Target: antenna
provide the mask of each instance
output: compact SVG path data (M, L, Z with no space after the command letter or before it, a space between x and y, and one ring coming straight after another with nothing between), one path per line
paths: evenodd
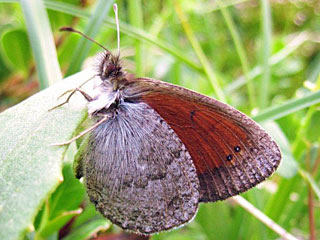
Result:
M120 32L119 23L118 12L118 8L116 2L113 6L113 11L114 9L116 23L117 31L117 36L118 52L118 58L120 55Z
M61 31L65 31L77 33L84 37L92 42L96 44L105 50L105 51L110 52L109 50L104 47L104 46L97 42L93 39L81 32L72 28L73 27L63 27L59 29Z

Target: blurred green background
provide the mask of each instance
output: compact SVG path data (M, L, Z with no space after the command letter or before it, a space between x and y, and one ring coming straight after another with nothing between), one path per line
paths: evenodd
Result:
M320 239L320 170L319 142L320 138L320 76L320 2L316 0L231 0L217 1L209 0L161 1L131 0L127 1L117 1L119 12L121 36L121 53L126 70L138 76L147 76L183 86L216 98L228 103L259 121L280 145L284 158L278 171L266 182L242 195L255 206L281 226L299 239ZM117 44L112 0L64 0L59 1L47 0L22 1L0 0L0 112L5 110L58 81L62 76L66 77L80 71L88 58L95 56L102 49L77 35L58 32L60 27L71 26L84 32L109 49L116 52ZM21 218L22 224L16 227L20 238L33 239L110 239L121 231L101 217L88 201L82 183L73 177L71 163L77 149L70 149L62 171L64 179L52 194L49 190L44 200L41 195L31 217ZM156 239L280 239L278 235L238 205L226 201L216 203L202 204L195 220L184 227L152 237ZM6 229L0 228L5 240L16 238L5 234ZM10 218L1 218L1 205L0 201L0 220L9 222Z

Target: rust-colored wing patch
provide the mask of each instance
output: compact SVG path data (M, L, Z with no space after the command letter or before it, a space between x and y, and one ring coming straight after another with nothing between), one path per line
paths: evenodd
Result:
M148 104L158 112L168 123L186 146L194 162L200 182L200 187L201 201L206 202L211 201L222 200L238 194L247 190L259 183L272 174L280 162L281 156L278 146L271 138L261 127L248 117L231 107L218 101L193 92L185 89L188 94L180 95L181 88L177 87L179 91L172 90L172 94L168 91L149 92L146 94L142 95L142 100Z

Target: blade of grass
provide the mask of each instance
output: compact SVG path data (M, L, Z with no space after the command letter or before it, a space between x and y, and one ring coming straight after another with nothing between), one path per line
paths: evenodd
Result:
M292 191L295 191L295 189L299 189L302 183L297 175L289 180L285 179L280 179L279 187L276 193L270 199L267 204L266 211L267 214L277 221L280 217L287 206L287 201ZM292 145L292 150L293 156L297 159L299 159L304 150L303 139L305 135L305 132L311 122L311 118L315 111L315 106L312 106L307 112L304 119L302 120L299 128L297 132L296 138ZM308 107L307 102L309 102L310 105L315 104L320 101L320 91L318 91L305 97L305 98L289 101L285 104L281 106L287 105L289 112L290 104L292 107L291 111L295 109L299 110L305 103ZM299 174L308 182L310 186L315 192L319 192L317 187L315 184L311 184L312 180L306 178L303 171L299 166L298 170ZM320 78L318 78L317 84L320 84ZM310 100L308 101L304 101L307 97ZM296 208L294 206L293 212ZM279 112L281 115L281 110Z
M217 5L219 6L222 14L224 18L229 31L231 35L236 48L237 53L238 53L242 68L247 84L249 98L249 102L252 109L254 107L256 102L255 99L254 91L254 87L252 82L248 80L249 65L247 56L241 40L240 35L237 29L229 12L222 2L220 0L216 0Z
M309 226L310 240L316 240L316 233L315 214L314 194L313 191L314 191L309 184L308 189L308 212ZM308 172L312 173L312 169L311 150L312 146L309 144L308 143L306 151L308 153L305 155L306 165Z
M261 108L265 108L269 103L269 88L271 76L271 73L269 64L269 60L271 52L272 30L272 23L270 5L269 0L261 0L262 21L263 27L262 35L263 37L263 41L261 46L262 54L262 66L263 70L261 79L261 83L259 87L259 107Z
M163 28L166 24L169 17L172 13L172 9L170 8L163 8L160 14L157 16L156 17L153 23L150 27L148 31L152 36L157 37L159 37L158 36Z
M313 197L313 193L310 187L308 189L308 206L309 222L310 240L316 240L316 232L315 215L314 210L315 212L315 206Z
M17 3L20 1L18 0L0 0L1 3Z
M128 2L129 12L129 18L131 25L140 29L143 29L143 13L142 9L141 0L132 0ZM139 76L144 76L144 67L145 65L144 60L145 58L143 52L144 51L143 46L140 40L136 40L134 46L135 44L135 59L136 69L135 73Z
M174 47L168 43L155 37L148 33L140 29L131 26L125 23L120 21L120 27L121 25L120 31L125 34L132 37L143 41L148 42L158 47L169 54L183 62L193 69L202 73L204 72L204 68L195 62L189 57L185 55L182 51ZM91 14L84 10L67 3L57 2L50 0L45 0L44 3L47 8L52 10L83 18L89 18ZM116 30L116 26L114 22L114 18L106 17L104 22L107 26ZM17 2L19 0L14 0Z
M304 43L308 40L310 40L310 36L307 32L303 32L301 33L300 33L287 44L285 48L284 48L277 53L273 55L269 58L269 66L271 66L275 65L279 63L285 59L296 50ZM248 80L247 78L246 80L244 76L239 77L225 88L225 92L229 94L246 84L246 81L251 81L258 76L263 72L263 67L261 66L255 66L248 74Z
M203 14L204 13L209 13L220 10L220 8L216 2L209 2L209 4L205 5L199 10L196 9L196 11ZM235 0L227 1L225 0L221 3L223 3L223 7L227 7L236 5L242 3L250 1L251 0Z
M247 200L240 196L236 196L230 199L230 201L232 201L238 204L264 224L275 232L284 239L291 240L298 240L297 238L292 235L267 216L258 209L256 208L250 203Z
M300 168L299 171L300 174L309 185L319 200L320 200L320 188L318 186L316 182L310 174L311 173L309 173L304 170Z
M289 179L283 178L282 177L278 183L278 188L276 193L271 196L266 205L265 210L266 215L267 215L274 220L274 221L279 222L279 220L282 215L283 211L288 205L288 199L290 199L290 193L291 195L293 189L298 188L300 187L299 182L300 179L298 175L295 175L295 176Z
M233 226L229 224L227 225L220 219L230 219L231 213L228 205L221 202L218 202L214 204L205 204L201 205L198 212L194 223L199 226L199 230L203 235L203 237L183 238L179 237L176 239L184 239L188 240L195 239L232 239L231 237L233 233L232 228ZM213 217L211 216L219 216L219 218Z
M151 26L150 26L148 31L152 36L157 37L165 26L168 20L172 13L172 8L163 7L163 8L160 13L156 16ZM172 79L172 83L176 83L177 84L178 79L182 79L180 77L181 72L180 69L181 62L175 60L175 62L172 67L170 72L173 76L168 79ZM148 52L152 51L152 47L152 45L145 46L144 51L146 53L150 53ZM143 60L147 63L151 60L152 56L149 54L145 54L145 59ZM150 66L146 66L146 68Z
M311 106L313 107L310 107L305 115L305 116L301 121L299 128L297 131L297 136L295 140L292 145L293 153L298 157L300 156L303 151L305 151L303 144L304 138L306 130L310 124L312 117L317 111L316 107L315 106ZM313 90L316 91L318 90L319 93L320 89L320 75L319 75L316 82L314 87Z
M250 214L246 221L248 225L244 227L242 227L241 235L244 239L248 239L253 238L251 239L268 240L265 235L264 232L266 231L265 224L264 222L256 220L254 214L253 214L246 209L243 209ZM254 190L248 192L244 195L245 197L240 196L251 204L259 211L261 211L257 209L261 209L264 201L260 201L263 199L261 194L260 194L258 189L252 189ZM264 213L260 212L261 215L264 215ZM251 229L255 229L254 233Z
M132 27L131 25L126 24L122 22L123 23L119 22L121 26L120 31L134 38L148 42L158 47L164 51L188 65L190 67L202 73L205 71L203 67L197 63L193 61L190 57L186 56L182 51L178 49L164 41L159 39L144 31L140 29ZM116 29L115 24L111 22L111 21L108 17L105 21L105 22L107 26Z
M298 131L297 137L292 145L292 147L294 154L298 157L306 150L300 147L302 145L304 136L306 135L305 133L306 131L310 125L312 117L317 111L316 107L312 105L312 107L308 109L307 113L303 119L302 119L300 127ZM301 168L299 168L299 173L308 184L315 194L319 199L320 201L320 190L315 181L311 175L311 174L305 171ZM316 83L316 87L320 85L320 76L319 76ZM314 88L320 92L319 88Z
M191 27L188 22L188 20L182 9L180 4L178 1L174 1L174 7L177 14L190 42L198 58L201 63L208 78L209 79L213 89L219 99L225 102L226 98L223 92L217 77L213 69L212 69L208 60L202 49L200 44L196 38L193 32Z
M91 15L83 33L92 38L96 38L95 37L102 26L103 22L109 11L112 5L113 1L114 0L99 0L96 4L94 11ZM84 38L80 38L79 42L75 48L74 53L67 72L66 75L71 75L79 71L81 68L83 62L88 55L88 54L93 43Z
M299 196L300 197L294 199L294 201L287 201L285 212L285 214L282 214L281 221L284 224L289 227L295 227L295 222L291 220L294 219L300 219L303 217L307 217L306 206L306 199L309 198L310 194L314 196L312 188L311 189L310 184L308 188L305 187L305 183L301 180L305 180L300 178L300 180L299 184L294 186L295 187L291 190L293 191L295 196ZM307 161L307 165L309 165L309 159L311 164L312 163L314 159L312 159L311 161L312 155L312 145L314 144L307 144L305 148L307 148L306 150L306 154L300 159L306 159ZM318 177L314 175L314 169L311 169L310 167L308 167L308 171L312 173L313 178ZM313 217L309 215L309 219ZM309 204L309 209L312 208ZM311 168L316 167L315 165ZM317 206L312 206L315 207Z
M257 115L253 117L254 120L260 122L278 119L282 117L286 116L292 113L307 107L311 106L320 102L320 91L317 91L306 96L298 99L293 99L286 102L279 106L271 107L266 109Z
M306 217L307 213L306 208L306 200L308 197L308 189L310 189L311 188L306 188L306 186L301 177L297 177L298 181L295 181L297 184L292 187L290 194L284 204L280 210L279 223L283 225L281 226L286 226L287 229L291 228L291 229L295 227L296 223L293 219L301 219L301 217ZM284 213L285 210L285 215Z
M313 115L317 110L315 106L313 106L309 108L307 112L303 118L300 122L300 125L298 129L297 130L297 136L295 140L292 144L293 153L298 157L302 156L301 155L305 150L304 140L305 140L306 129L309 127Z
M41 90L51 85L55 82L59 81L62 77L57 57L53 36L49 22L46 10L41 0L27 1L29 0L22 0L20 1L26 24L27 28L29 37L33 52L36 63L37 70L39 78L39 83Z

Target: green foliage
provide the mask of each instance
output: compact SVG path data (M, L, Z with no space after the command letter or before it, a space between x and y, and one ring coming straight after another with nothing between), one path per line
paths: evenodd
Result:
M118 0L123 62L128 71L174 83L223 100L252 116L270 133L280 146L283 154L283 160L276 174L264 184L242 195L266 215L299 238L306 239L314 233L319 239L320 197L319 185L320 179L320 127L319 123L320 81L320 60L318 36L320 25L319 5L314 1L250 1L246 0L192 1L157 1L135 0L131 2ZM82 183L73 176L72 163L80 146L79 142L68 147L53 147L49 144L69 139L79 130L84 117L82 100L75 96L70 105L48 112L57 102L56 98L66 90L74 88L91 76L93 72L81 72L38 93L14 107L9 108L12 104L57 81L61 71L69 74L77 72L86 63L85 59L101 51L99 47L76 35L58 32L59 27L70 25L88 34L112 51L116 51L117 45L113 12L109 10L113 1L80 1L86 5L80 5L78 0L50 0L36 1L0 0L0 110L8 109L0 114L0 239L86 239L98 232L113 233L119 231L99 214L88 200ZM227 202L202 204L194 221L182 228L154 236L153 239L278 239L278 235L242 208ZM57 51L52 47L54 38ZM61 64L59 68L55 54Z
M58 94L71 88L76 86L79 76L66 84L61 82L29 98L25 101L1 113L0 118L1 131L0 136L1 140L0 171L0 187L1 191L0 200L0 239L15 239L23 233L27 228L32 229L32 222L37 212L41 205L62 179L61 170L62 163L65 153L65 147L56 147L50 146L50 144L63 141L71 137L73 133L83 116L83 112L72 108L61 108L51 112L47 111L55 105ZM56 213L69 211L69 205L79 205L79 200L72 199L70 203L58 198L60 188L69 183L64 181L50 199L50 217L54 217Z
M112 5L113 0L104 1L106 0L99 0L96 5L95 9L92 14L84 31L85 32L83 33L92 38L96 38L95 37L98 32L98 31L103 23L103 20L109 11ZM83 62L88 55L90 49L93 43L84 38L82 38L78 43L74 50L74 53L70 64L67 73L67 75L73 74L79 71Z
M66 237L62 239L65 240L75 240L73 239L80 240L85 240L89 238L91 236L95 234L100 231L104 231L108 229L110 225L107 220L103 219L97 219L89 222L83 226L80 227L75 230L70 234Z
M43 89L56 82L61 79L61 73L58 62L56 56L54 41L49 22L47 14L42 1L40 0L29 1L27 0L21 0L20 2L26 25L35 60L39 81L40 88Z
M25 75L28 73L29 65L31 58L31 50L27 35L25 31L20 29L14 29L10 31L8 31L2 35L2 42L3 46L4 56L10 63L11 66L17 71L22 71Z

